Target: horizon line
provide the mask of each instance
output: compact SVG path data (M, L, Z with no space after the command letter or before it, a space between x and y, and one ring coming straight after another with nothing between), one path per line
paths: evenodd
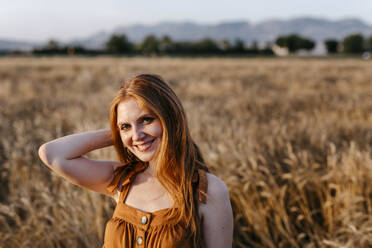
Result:
M234 19L227 19L210 22L190 20L186 19L182 20L162 20L155 22L151 23L135 22L127 24L117 24L116 26L109 29L104 29L98 30L93 33L92 34L80 37L73 37L65 39L55 37L54 38L52 34L50 38L41 40L37 40L23 39L7 37L0 37L0 41L20 42L25 43L39 43L46 42L53 39L54 40L62 42L67 42L80 39L94 35L101 32L108 33L112 33L116 29L121 27L140 26L154 26L166 23L178 23L176 24L189 23L203 25L210 25L214 26L226 23L232 23L243 22L255 25L265 22L272 21L290 21L296 19L320 19L328 21L335 22L346 20L356 20L360 21L369 26L372 26L372 23L367 22L366 20L360 17L350 16L338 18L333 18L321 16L313 15L299 15L285 18L281 17L271 17L258 21L251 21L247 19L238 18Z

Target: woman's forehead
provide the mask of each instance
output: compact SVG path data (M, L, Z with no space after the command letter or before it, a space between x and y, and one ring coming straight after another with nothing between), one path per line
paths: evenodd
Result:
M151 114L152 113L148 107L144 104L143 104L135 98L133 97L129 97L119 103L117 109L117 122L119 122L135 120L140 117L147 114Z

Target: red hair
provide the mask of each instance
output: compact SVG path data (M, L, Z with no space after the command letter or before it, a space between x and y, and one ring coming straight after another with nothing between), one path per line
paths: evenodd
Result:
M162 140L156 157L157 167L157 176L159 181L172 197L174 204L170 211L169 218L176 218L177 222L186 228L190 230L190 234L193 241L193 247L203 247L203 239L201 229L201 222L198 213L198 200L195 196L192 184L192 179L194 172L198 169L208 170L203 158L199 149L191 137L188 127L185 112L180 101L174 92L160 76L149 74L141 74L124 82L118 93L112 102L110 112L110 119L113 142L121 164L128 164L141 161L135 155L125 148L121 140L119 131L117 125L117 105L128 97L134 97L141 105L146 107L158 117L161 123L163 130Z

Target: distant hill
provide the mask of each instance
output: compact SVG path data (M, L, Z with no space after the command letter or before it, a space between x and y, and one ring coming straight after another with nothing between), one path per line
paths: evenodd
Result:
M0 50L13 50L11 51L17 50L26 51L30 50L34 47L38 45L38 43L29 42L25 41L5 40L1 40L0 38Z
M98 32L91 36L81 39L72 40L67 44L81 45L88 48L95 49L102 48L107 39L114 33L121 33L126 34L131 41L138 42L148 35L153 34L159 37L166 35L170 36L174 40L186 40L190 41L197 40L208 37L217 40L226 39L232 41L238 38L249 44L256 40L261 45L268 43L273 43L278 36L294 33L313 39L318 43L317 49L323 50L322 43L325 39L332 38L341 40L346 36L355 32L359 32L366 36L372 35L372 26L356 18L333 21L321 18L305 17L295 18L286 20L274 19L268 20L254 24L246 21L224 22L218 24L212 25L199 24L191 22L163 22L153 25L133 25L116 27L110 32ZM7 47L5 43L0 43L0 49ZM13 44L12 48L17 46Z
M175 23L177 22L164 22L154 25L135 25L118 27L112 30L112 32L100 33L79 41L75 41L88 47L95 48L100 48L112 33L121 33L126 34L129 39L135 42L141 41L146 35L153 34L159 37L164 35L168 35L174 40L198 40L207 37L217 40L226 39L232 41L239 38L249 44L256 40L260 44L265 44L268 42L274 42L278 36L292 33L296 33L312 39L318 42L322 42L326 39L333 38L340 40L346 36L354 32L359 32L365 35L372 35L372 26L365 23L358 19L345 19L334 21L318 18L305 17L286 20L273 19L253 24L245 21L225 22L214 25L205 25L189 22Z

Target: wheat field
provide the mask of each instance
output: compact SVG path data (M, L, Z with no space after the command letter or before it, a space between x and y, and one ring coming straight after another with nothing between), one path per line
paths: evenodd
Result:
M31 58L0 58L0 247L98 247L102 246L105 224L113 213L114 201L109 198L73 185L58 177L42 164L37 155L37 149L42 143L67 134L109 127L108 114L111 100L120 86L122 80L138 73L155 73L163 76L179 96L186 110L193 138L200 147L212 173L223 179L229 189L234 213L234 247L372 247L372 62L355 59L309 59L289 58L285 59L159 58L122 58L100 57L91 58L67 57ZM111 147L89 153L90 157L115 159L116 155Z

